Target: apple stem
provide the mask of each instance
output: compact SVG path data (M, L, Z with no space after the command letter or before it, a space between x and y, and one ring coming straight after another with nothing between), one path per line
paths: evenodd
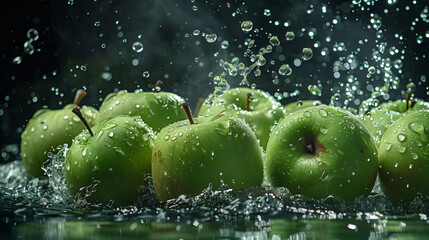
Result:
M312 154L314 153L314 149L312 144L308 144L307 147L307 151L308 149L309 153L313 153Z
M194 113L194 117L197 117L201 107L204 101L204 99L200 97L198 100Z
M409 103L412 93L411 91L407 91L406 94L406 110L410 109L409 108Z
M191 125L195 124L192 117L190 110L189 105L187 102L183 102L185 103L182 103L182 105L186 114Z
M158 80L155 84L153 90L152 88L152 92L157 92L157 88L164 83L160 80Z
M413 108L415 105L417 101L413 99L410 105L410 108Z
M93 137L93 133L86 120L83 116L81 112L79 107L78 106L74 108L73 108L72 112L78 116L88 130L91 136L92 137Z
M81 89L77 90L74 100L74 102L72 102L76 105L79 105L82 99L87 95L86 91L85 91Z
M253 94L249 93L247 95L247 99L246 110L249 111L250 111L250 99L252 95Z

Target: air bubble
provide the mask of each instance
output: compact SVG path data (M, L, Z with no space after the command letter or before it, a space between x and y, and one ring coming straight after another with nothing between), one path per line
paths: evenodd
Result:
M311 48L303 48L302 53L302 59L305 60L310 60L313 56L313 52Z
M212 43L216 41L217 39L217 35L214 33L210 33L212 34L206 34L205 38L208 43Z
M295 37L295 33L292 31L288 31L290 32L287 32L285 36L287 41L292 41Z
M292 69L288 64L284 64L279 68L278 73L283 76L288 76L292 73Z

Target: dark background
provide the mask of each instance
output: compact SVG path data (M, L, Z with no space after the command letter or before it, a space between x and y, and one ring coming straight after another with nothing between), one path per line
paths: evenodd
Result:
M416 86L415 96L427 100L428 84L423 75L427 77L428 40L425 36L429 24L420 16L426 4L424 0L414 4L410 1L400 1L392 6L383 1L376 1L373 6L365 6L363 10L346 1L249 1L244 4L240 1L230 1L231 7L227 6L225 1L169 1L165 0L129 1L75 1L72 6L66 1L9 1L1 9L1 77L0 94L1 146L2 162L18 159L20 135L28 121L36 110L46 106L52 109L60 108L71 102L77 89L83 88L89 93L81 103L98 107L109 92L125 89L131 91L137 88L149 90L158 79L165 81L162 90L175 92L194 105L199 97L205 97L214 90L213 79L207 75L212 71L215 75L223 72L218 63L219 59L231 60L235 55L245 62L250 62L242 56L247 46L239 47L249 35L241 32L240 23L245 20L252 20L255 28L262 29L259 34L251 35L257 45L254 51L269 44L267 33L277 34L282 43L267 58L267 64L261 68L263 74L259 77L249 74L249 81L272 94L288 92L283 99L278 99L284 104L298 100L319 99L328 104L333 93L340 93L340 100L346 99L347 75L354 74L360 93L353 91L350 98L361 100L347 105L356 109L359 102L369 97L375 86L383 86L383 70L367 78L367 69L341 70L341 77L333 78L333 67L339 59L354 53L361 67L364 60L377 67L380 63L373 60L372 53L380 42L386 42L388 47L394 46L405 53L389 56L386 50L381 57L393 60L403 56L402 72L392 69L399 83L389 91L390 99L404 98L406 83L413 82ZM25 33L32 28L38 29L39 38L32 42L35 50L32 54L25 53L23 45L28 39ZM303 62L300 67L293 66L293 59L300 58L303 47L312 47L315 56L310 60ZM368 27L372 13L382 18L382 38L376 38L376 30ZM293 69L293 74L288 77L277 75L277 70L282 63L288 63ZM218 41L210 44L201 36L203 32L218 34ZM322 90L320 96L312 95L306 87L310 84L318 84ZM333 52L332 47L334 42L344 42L347 50L343 52ZM143 42L144 50L139 53L132 50L132 44L136 41ZM291 43L284 40L285 31L295 31L296 37ZM236 87L242 78L229 76L228 81L231 87ZM229 41L230 47L224 51L220 46L221 39ZM319 54L324 46L331 50L328 56L323 57ZM312 27L318 31L313 40L307 33ZM341 20L336 25L326 26L336 17ZM202 31L198 37L191 34L196 28ZM423 43L417 44L416 36L423 36ZM12 62L19 55L22 60L18 65ZM263 9L270 9L271 15L265 17ZM322 14L321 10L322 4L326 4L327 12ZM287 20L292 24L288 29L282 25ZM112 76L110 80L103 79L102 73ZM149 71L150 77L146 78L141 75L145 71ZM322 45L318 48L313 47L318 40ZM133 59L140 61L135 67L132 63ZM296 89L300 92L297 96L291 96ZM279 60L279 55L285 55L284 60ZM275 26L274 21L279 21L281 25ZM330 43L325 40L328 35L331 39ZM196 12L192 8L193 4L197 7ZM411 24L418 17L418 22Z

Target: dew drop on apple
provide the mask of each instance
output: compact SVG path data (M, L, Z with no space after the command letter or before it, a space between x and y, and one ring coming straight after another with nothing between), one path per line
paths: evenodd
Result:
M113 137L114 136L114 132L109 132L108 135L109 137Z
M413 152L411 152L411 156L413 160L417 160L419 156L418 155L417 153Z
M313 56L313 52L311 48L303 48L302 53L302 59L305 60L310 60Z
M412 169L413 165L414 164L410 164L409 167L409 169Z
M398 152L403 153L406 151L406 146L402 145L400 145L397 147L398 151Z
M243 21L241 25L241 28L243 32L248 32L252 30L253 26L253 22L251 21Z
M41 128L46 131L48 128L48 127L49 126L45 125Z
M306 117L311 117L311 113L308 111L306 111L302 114Z
M123 156L126 156L125 152L119 147L113 147L113 150Z
M322 117L326 117L327 116L327 112L323 109L319 109L318 111L320 116Z
M132 48L134 51L139 53L143 51L144 47L142 43L137 41L133 43Z
M170 136L169 138L169 135L166 135L164 138L164 140L167 140L165 141L169 140Z
M41 134L40 137L42 139L46 138L45 137L44 134Z
M402 134L398 134L397 137L398 141L402 142L405 141L406 137L406 136Z
M287 41L292 41L295 37L295 33L292 31L288 31L285 36Z
M385 145L385 150L389 151L391 148L392 144L388 143Z
M81 153L83 157L85 157L87 153L87 147L85 147L82 151Z

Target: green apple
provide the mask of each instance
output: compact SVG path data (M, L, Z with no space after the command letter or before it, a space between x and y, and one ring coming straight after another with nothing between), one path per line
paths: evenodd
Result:
M380 166L379 173L381 186L384 193L395 202L402 201L411 201L420 193L425 196L429 196L429 137L429 110L421 110L410 113L399 119L389 127L382 137L379 149L379 158Z
M429 109L429 103L421 100L418 100L410 103L411 92L407 92L407 99L403 100L390 101L382 104L379 106L371 109L368 113L363 116L363 123L367 126L371 133L374 137L378 146L383 135L389 127L393 123L400 118L411 112L423 109Z
M221 112L243 118L250 126L255 133L260 142L260 145L265 149L272 129L285 114L285 113L280 103L276 101L273 97L264 91L247 88L236 88L225 91L221 96L214 98L212 106L208 104L209 100L202 104L199 114L200 116L207 115L215 115Z
M155 132L159 131L164 127L174 122L186 119L186 115L182 109L182 104L184 100L176 94L168 92L145 92L138 90L131 93L124 91L120 91L117 93L111 93L105 98L99 110L99 114L98 123L106 119L119 115L140 116L145 123L152 127Z
M321 105L321 102L317 100L304 100L306 101L302 101L294 102L290 103L284 106L284 108L286 112L286 114L290 114L300 109L309 107L313 106L317 106Z
M152 174L156 195L161 202L185 194L193 195L199 193L211 184L216 189L223 184L233 189L241 189L261 185L263 178L263 167L262 150L258 144L255 134L242 119L228 115L219 114L214 116L200 117L193 120L189 113L189 121L181 121L170 125L161 130L155 141L152 159Z
M44 109L38 110L29 121L21 136L21 157L25 168L28 175L32 177L43 177L44 173L41 167L43 162L45 162L48 158L46 154L49 152L55 153L58 151L57 146L65 144L71 145L72 139L82 131L85 127L79 119L79 118L72 113L72 109L78 105L86 93L80 89L76 95L74 103L66 105L63 109L56 110ZM97 110L91 107L83 106L82 113L88 121L89 126L95 125L94 124L98 114Z
M322 105L301 109L284 118L273 130L267 146L265 166L268 180L275 187L287 187L292 193L301 194L318 199L333 195L346 200L351 200L358 196L368 194L372 189L377 175L378 165L377 149L372 137L368 130L358 118L343 109Z
M154 136L153 131L142 120L139 116L126 116L122 115L107 119L99 123L92 128L95 135L91 136L91 132L85 130L76 137L66 155L66 161L64 165L64 175L69 189L72 194L76 194L83 187L89 186L95 181L100 181L96 188L96 192L92 193L87 200L94 203L102 203L106 204L113 199L115 206L131 204L137 199L139 186L145 185L144 176L151 173L151 159Z

